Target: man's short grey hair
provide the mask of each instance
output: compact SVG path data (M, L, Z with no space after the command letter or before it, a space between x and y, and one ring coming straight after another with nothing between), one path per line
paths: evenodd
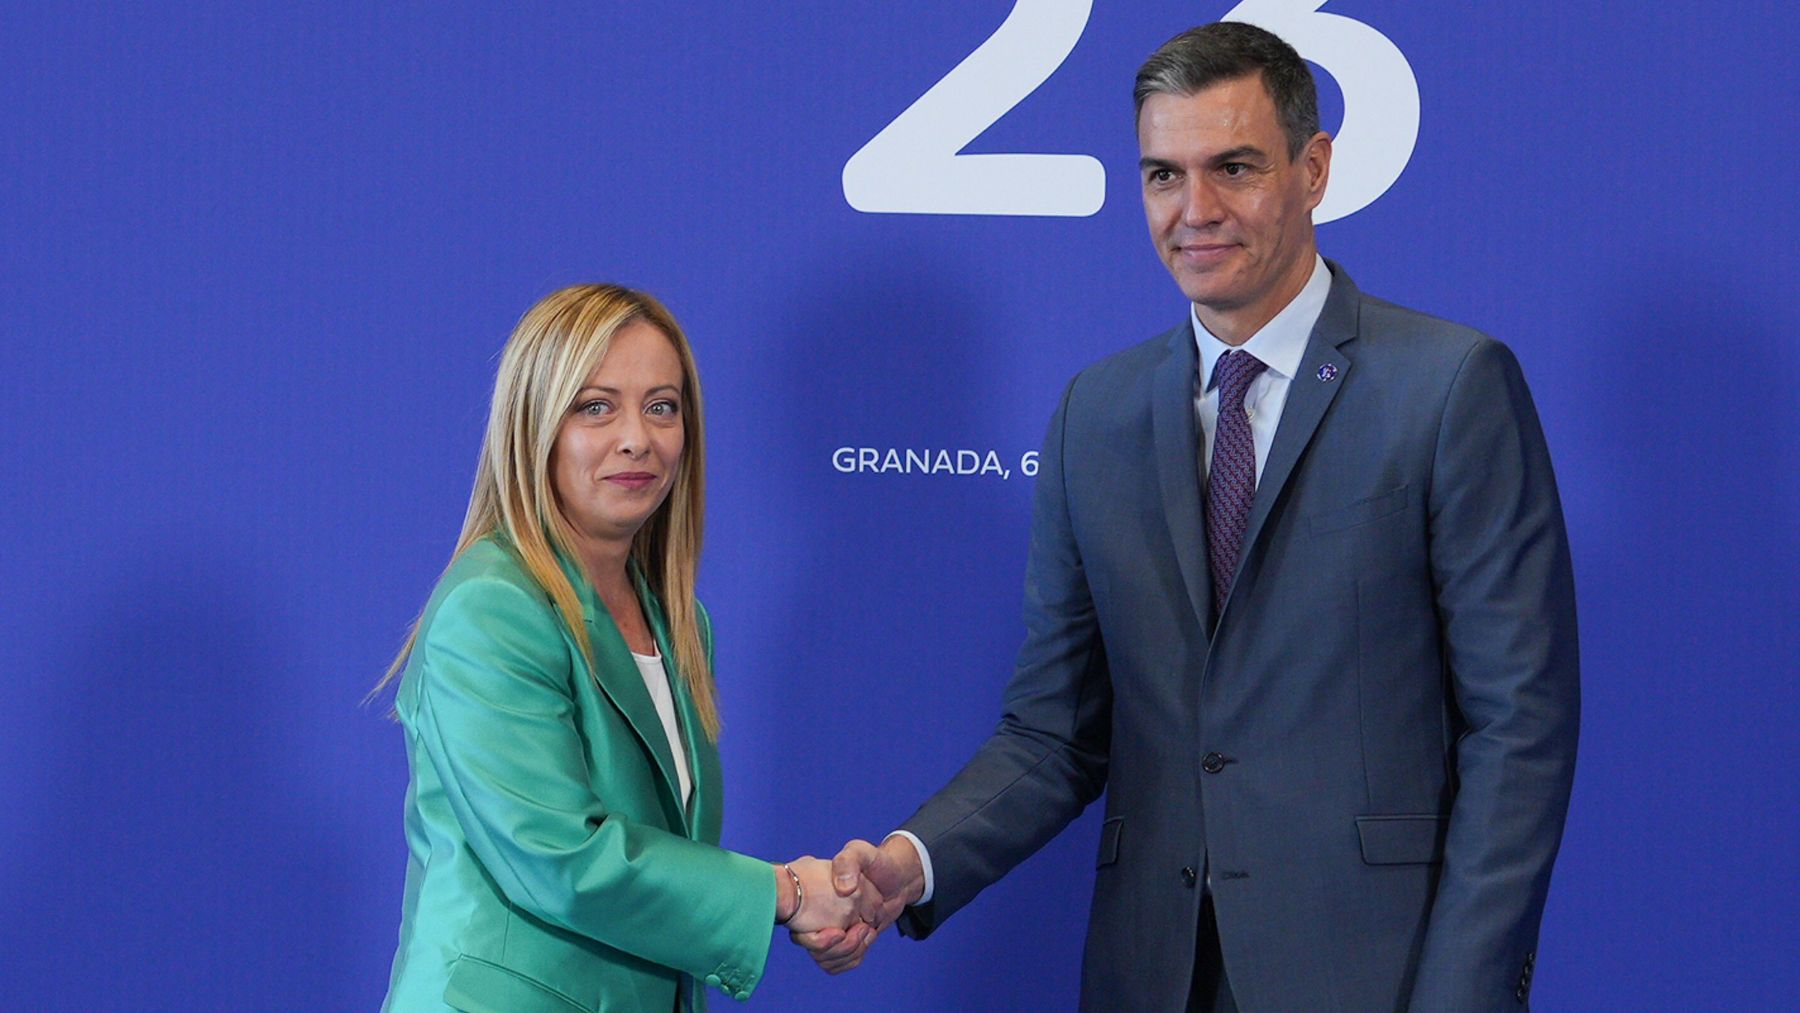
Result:
M1295 158L1319 129L1317 89L1310 69L1294 48L1272 32L1249 24L1234 22L1216 22L1191 29L1169 40L1147 59L1137 74L1134 91L1135 110L1139 113L1151 94L1193 95L1217 83L1258 74L1276 109L1278 121L1287 139L1290 159Z

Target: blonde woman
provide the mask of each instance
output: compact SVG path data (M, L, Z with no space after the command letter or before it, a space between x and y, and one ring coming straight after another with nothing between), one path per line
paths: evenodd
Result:
M551 294L525 314L503 352L473 494L453 558L383 684L399 677L395 707L405 731L411 776L404 815L409 857L402 921L385 1009L494 1011L701 1010L707 984L744 999L762 976L774 923L799 931L851 924L858 901L836 897L827 863L809 857L775 865L720 849L721 791L710 623L694 596L703 508L703 433L700 391L691 350L669 311L647 294L608 285L581 285Z

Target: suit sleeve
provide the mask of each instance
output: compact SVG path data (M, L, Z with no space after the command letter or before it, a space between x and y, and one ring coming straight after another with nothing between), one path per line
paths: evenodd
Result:
M479 577L449 591L415 650L423 652L413 724L469 845L509 901L545 921L660 965L687 972L742 998L748 995L763 973L773 925L776 887L768 864L612 814L591 788L569 683L572 662L558 620L540 595L506 580Z
M899 923L904 934L920 939L1061 831L1102 791L1106 780L1112 694L1102 641L1080 553L1071 526L1065 487L1065 431L1076 384L1071 384L1051 421L1040 458L1024 599L1026 637L1005 695L1003 716L997 729L965 767L901 827L924 842L933 860L934 894L930 902L910 909Z
M1484 337L1471 349L1452 384L1442 418L1429 490L1430 559L1451 689L1466 730L1455 748L1457 785L1445 853L1412 1000L1414 1011L1518 1009L1527 993L1539 925L1572 788L1579 712L1577 628L1570 553L1545 440L1519 366L1505 346Z

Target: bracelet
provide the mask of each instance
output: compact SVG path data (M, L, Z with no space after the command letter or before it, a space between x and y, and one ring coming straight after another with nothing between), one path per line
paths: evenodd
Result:
M791 922L800 912L804 902L804 893L801 880L788 863L783 863L781 867L786 871L792 882L795 893L795 906L786 919L777 924L785 925Z

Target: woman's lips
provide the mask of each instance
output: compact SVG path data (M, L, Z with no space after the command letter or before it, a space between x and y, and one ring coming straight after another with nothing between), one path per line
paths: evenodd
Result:
M628 489L635 490L644 488L655 482L655 476L649 473L639 472L629 472L606 476L605 481L620 485Z

